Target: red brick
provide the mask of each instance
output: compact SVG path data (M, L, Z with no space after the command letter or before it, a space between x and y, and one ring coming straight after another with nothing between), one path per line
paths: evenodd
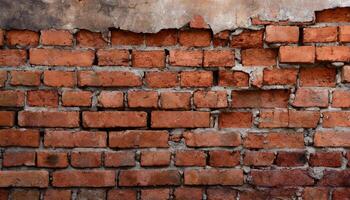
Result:
M31 91L28 91L27 94L27 102L29 106L49 107L57 107L58 105L58 92L53 90L35 90Z
M320 114L319 111L303 111L289 110L289 127L293 127L294 128L298 127L309 128L316 128L320 118Z
M41 81L40 82L41 72L39 71L12 71L10 72L11 78L10 84L16 86L39 86Z
M175 29L164 29L156 33L145 34L145 38L146 46L171 46L176 45L177 41L177 30Z
M295 26L280 26L270 25L266 27L266 39L265 37L266 42L273 43L297 43L299 39L299 27Z
M350 107L350 91L346 90L339 90L341 89L333 91L332 100L332 107L345 108Z
M169 64L174 66L193 67L199 67L203 65L203 55L204 57L203 51L199 50L170 50L169 60Z
M175 87L179 85L178 74L179 73L175 72L164 71L162 72L146 72L145 77L145 83L146 83L148 87L155 88L166 88Z
M317 152L315 153L310 155L310 157L309 162L310 166L316 166L333 167L340 167L342 164L342 156L341 152Z
M52 173L52 186L57 187L112 187L116 185L116 175L114 171L108 170L65 170L61 171L56 171Z
M252 125L252 113L250 112L243 112L237 111L235 112L223 112L219 114L219 128L250 128Z
M65 127L70 128L79 126L79 113L77 112L67 112L51 111L47 112L41 111L36 112L30 111L20 111L18 114L18 122L19 126L26 127Z
M132 72L124 71L79 71L78 74L78 82L79 86L85 86L106 87L129 87L138 86L142 85L141 77L136 74Z
M144 200L164 200L169 199L170 189L164 188L166 189L160 188L162 189L147 189L141 190L141 199Z
M193 29L191 30L181 30L179 33L179 44L186 47L205 47L210 45L211 41L211 31L209 30L205 30Z
M38 130L22 129L1 129L0 132L0 146L3 147L17 146L18 147L39 147L40 141L39 143L40 135Z
M228 106L227 100L227 96L226 91L196 91L194 94L194 105L198 108L224 108Z
M350 177L350 170L348 169L347 169L339 171L340 170L325 170L323 173L323 177L319 180L318 185L322 186L341 187L349 187L350 185L349 179Z
M205 50L204 53L204 59L203 63L204 67L233 67L234 65L234 52L230 50Z
M314 180L308 175L307 171L303 170L295 169L293 170L252 170L251 174L252 178L253 185L259 186L270 187L292 186L305 186L312 185L314 184Z
M301 68L300 73L300 86L305 87L311 86L312 87L334 87L336 84L336 69L334 68L320 67L314 67L310 68L308 67L304 67L306 68Z
M167 131L157 131L129 130L131 131L117 132L110 132L109 135L109 146L113 148L137 148L158 147L168 147L168 141L169 135Z
M9 171L3 170L1 171L0 172L0 187L35 187L44 188L48 187L49 183L49 174L47 171L41 170L36 170L16 171Z
M349 62L350 60L350 47L346 46L324 46L320 47L317 47L316 50L316 57L318 61L325 61L336 62L334 61Z
M275 132L271 132L266 134L260 133L248 133L247 137L244 140L244 147L249 148L260 149L260 148L264 149L283 148L292 148L299 149L304 148L304 137L302 133Z
M12 197L12 199L17 200L24 200L28 199L39 200L40 198L40 193L39 191L35 189L25 190L20 189L16 189L14 190L13 190L11 195Z
M169 151L145 151L141 152L141 166L169 166L170 162L170 158L171 154Z
M201 151L191 150L183 150L181 151L177 151L175 157L175 165L178 166L205 166L206 164L206 156L205 152Z
M232 107L237 108L243 108L245 107L250 108L287 108L290 92L289 90L282 90L274 89L272 90L254 90L236 91L232 91Z
M264 69L263 74L263 85L295 85L297 80L298 70L299 69Z
M304 166L307 161L307 159L305 153L306 152L300 151L296 152L278 152L276 159L276 165L284 167L291 167Z
M303 88L302 88L298 88L300 89L297 89L294 100L292 104L293 106L298 107L328 107L328 99L329 97L328 90L324 89Z
M44 77L43 81L45 85L53 87L73 87L76 85L76 81L75 72L63 71L50 71L46 70L48 71L44 71Z
M137 191L135 190L121 189L117 189L119 190L109 190L108 193L108 200L136 200L137 198Z
M15 122L15 119L16 113L11 111L0 111L0 127L7 127L5 126L9 127L13 126Z
M280 62L285 63L314 63L315 61L315 47L313 46L281 46L279 50L279 52Z
M39 35L37 32L26 30L10 30L6 32L7 44L10 46L37 46L39 43Z
M128 50L109 49L99 49L97 52L98 61L98 65L107 66L129 66L129 54Z
M5 42L4 43L4 39L5 31L0 29L0 47L3 46Z
M180 185L181 183L181 177L179 171L175 170L159 170L153 169L151 170L124 170L120 171L119 176L119 186L155 186L176 185Z
M50 29L52 30L42 30L41 33L41 44L43 45L62 46L72 46L73 44L73 35L67 30L56 30Z
M102 34L97 32L93 32L86 30L80 30L76 35L77 45L80 47L89 47L98 48L102 48L108 45L107 41L103 38Z
M344 200L349 198L350 196L350 189L348 188L337 188L333 191L333 195L332 199L335 200ZM324 199L327 200L328 198L328 194Z
M234 190L230 188L208 188L207 191L207 196L208 200L235 200L237 197L237 192Z
M341 77L342 78L342 82L346 82L346 83L350 82L350 66L343 66Z
M7 107L22 107L24 104L24 97L25 99L24 93L23 91L9 90L2 90L4 91L0 91L0 106Z
M183 187L178 187L180 188L176 188L174 192L174 196L176 200L200 200L204 199L202 197L203 189L199 188Z
M105 152L104 155L104 163L106 167L120 167L135 166L136 162L135 161L135 152L129 151L119 151L117 152Z
M219 73L219 81L218 85L220 86L233 87L248 87L249 85L249 74L239 71L226 71L220 70Z
M260 166L269 166L273 164L275 157L275 156L273 152L269 152L251 151L246 151L244 155L244 159L243 161L245 165Z
M25 65L26 63L27 57L27 53L25 50L9 49L1 49L0 52L0 66L16 66Z
M264 110L260 111L259 126L259 128L271 128L288 127L289 123L289 117L288 110L284 109L276 109L274 110Z
M350 26L340 26L339 29L339 41L342 42L350 42Z
M190 28L199 29L209 29L209 27L207 23L205 22L204 18L200 15L194 15L191 20L189 24Z
M213 85L213 73L210 71L185 71L181 72L181 86L184 87L209 87Z
M93 51L89 50L73 50L51 49L30 49L30 64L35 65L61 66L67 66L71 67L78 66L85 67L92 66L93 64L94 58L95 56Z
M101 91L101 92L98 97L98 100L99 106L107 108L119 108L124 106L124 96L123 92L117 91Z
M5 189L0 189L0 199L3 200L8 200L9 196L9 191Z
M35 152L30 151L6 151L3 155L3 163L2 163L4 167L27 166L35 166L35 162L36 156Z
M242 62L243 66L271 66L276 65L277 52L273 49L245 49L247 50L242 50L241 54L242 58Z
M238 133L234 133L208 132L185 132L184 135L185 141L187 146L192 147L232 147L239 146L241 143L241 138L239 134Z
M7 79L7 75L8 77L7 72L8 71L0 71L0 88L5 86Z
M44 146L47 147L69 148L78 147L106 147L107 143L107 136L106 132L94 132L80 131L76 132L66 131L49 131L45 133L44 140Z
M212 150L214 151L209 151L209 165L213 167L231 167L236 166L240 164L240 152L238 151L217 150L216 150Z
M335 8L318 11L315 12L316 16L316 22L330 22L328 23L335 22L337 23L342 22L350 22L349 14L348 13L350 12L350 8L344 7L346 8Z
M63 152L47 151L41 151L37 152L37 165L38 167L55 168L66 168L69 164L68 165L68 160L67 153Z
M206 112L190 111L152 111L151 118L151 124L152 128L189 128L210 127L210 113Z
M70 200L71 198L72 193L71 190L62 190L52 189L48 189L47 191L46 189L44 196L44 200Z
M187 185L243 185L244 178L243 175L243 171L240 169L203 169L195 170L197 169L192 169L190 170L185 170L184 173L184 184Z
M111 41L112 45L140 45L144 44L144 35L141 33L136 33L129 31L119 30L115 30L111 32Z
M337 27L333 26L335 27L322 27L308 28L304 28L303 33L303 41L304 43L313 42L336 42L337 40L338 32Z
M325 111L327 112L323 112L323 127L327 128L338 127L350 127L350 121L348 120L350 117L350 112L342 111Z
M227 30L223 30L223 31L217 33L213 35L213 43L214 47L224 47L228 46L229 42L229 36L230 38L231 31Z
M78 152L76 151L71 153L71 164L73 167L80 168L85 168L100 167L102 164L102 154L101 152L85 151L80 151Z
M267 189L263 189L257 190L259 189L251 190L245 190L241 192L240 193L240 199L243 200L249 200L254 199L258 200L273 199L295 199L299 196L300 192L295 188L271 188Z
M97 128L103 128L124 127L145 127L147 124L147 113L143 112L131 111L103 111L97 112L87 111L82 113L83 125L84 127ZM132 121L129 119L133 119Z
M191 103L191 93L187 92L162 92L160 96L160 104L162 109L184 109L186 110L190 109Z
M158 106L158 93L155 91L128 91L128 106L132 108L138 107L141 108L157 108Z
M64 91L62 94L62 105L65 106L91 106L92 102L92 96L93 94L89 91Z
M144 68L164 68L165 66L165 52L160 50L155 50L151 51L133 51L132 54L132 65L133 67Z
M337 131L316 131L315 135L314 136L314 146L319 147L350 147L350 136L349 132Z
M233 48L262 48L263 46L263 38L264 32L260 30L256 31L248 30L244 30L243 32L238 35L236 35L232 36L232 39L230 45Z

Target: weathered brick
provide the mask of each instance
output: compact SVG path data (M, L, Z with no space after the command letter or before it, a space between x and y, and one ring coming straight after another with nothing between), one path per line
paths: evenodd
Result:
M0 88L5 86L8 76L7 71L0 71Z
M342 156L341 152L317 152L315 153L310 155L310 157L309 162L310 166L316 166L333 167L340 167L342 164Z
M65 170L61 171L56 171L52 173L52 185L55 187L112 187L116 185L116 176L115 171L107 170Z
M145 38L146 46L171 46L176 45L177 41L177 30L175 29L164 29L156 33L153 33L145 34Z
M295 128L299 127L308 128L316 128L318 123L320 119L320 115L319 111L305 111L289 110L289 127L293 127Z
M1 129L0 132L0 146L5 147L15 146L20 147L39 147L40 142L39 144L40 135L38 130L22 129Z
M75 151L71 153L71 164L73 167L80 168L85 168L100 167L102 164L102 154L101 152L85 151Z
M106 198L106 194L105 190L95 189L80 189L77 194L77 200L86 200L90 199L101 200L105 200Z
M228 188L208 188L207 191L207 196L209 200L224 200L222 199L229 200L235 200L237 197L237 192L235 190Z
M140 45L144 44L144 35L141 33L135 33L130 31L118 30L113 30L111 33L111 41L112 45Z
M40 194L39 190L34 189L26 190L19 189L15 189L15 190L11 192L12 199L19 200L24 200L28 199L39 200L40 198Z
M119 186L155 186L176 185L180 185L180 175L179 171L175 170L156 170L152 169L154 170L124 170L120 171L119 176Z
M315 135L314 136L314 145L317 147L350 147L350 136L349 132L341 131L316 131Z
M164 68L165 66L165 52L160 50L155 50L151 51L133 51L132 54L132 65L133 67L142 68Z
M47 191L46 189L44 196L44 200L69 200L71 199L72 193L70 190L64 190L52 189L48 189Z
M206 22L204 18L200 15L194 15L189 23L189 27L195 29L209 29L209 25Z
M128 97L128 106L132 108L138 107L141 108L157 108L158 106L158 93L155 91L128 91L127 95Z
M339 41L342 42L350 42L350 26L340 26L339 29Z
M209 151L209 165L213 167L231 167L236 166L240 164L240 157L241 159L240 153L239 151L235 151L219 150L212 150L214 151Z
M278 152L276 159L276 165L284 167L289 167L304 166L307 161L307 159L304 151L299 151L295 152Z
M86 30L79 30L79 31L76 35L77 45L80 47L89 47L98 48L102 48L108 45L107 41L103 38L102 34L98 32L93 32Z
M141 199L144 200L162 200L169 199L170 189L164 188L160 188L162 189L145 189L141 190Z
M252 108L287 108L290 92L289 90L282 90L274 89L272 90L256 90L236 91L232 91L232 107L237 108L245 108L243 107Z
M99 106L107 108L116 108L123 107L124 105L124 96L123 92L119 91L101 91L101 92L98 97L98 100Z
M26 127L78 127L79 125L79 113L77 112L70 112L48 111L49 112L42 111L20 111L18 114L18 122L19 126Z
M194 94L194 105L198 108L224 108L228 106L227 98L227 94L226 91L196 91Z
M39 43L39 34L36 32L28 30L10 30L6 32L7 44L10 46L37 46Z
M252 125L252 119L253 117L251 112L244 112L237 111L235 112L223 112L219 114L219 128L250 128Z
M128 66L129 64L129 54L128 50L109 49L100 49L97 51L98 65L107 66Z
M129 87L138 86L142 85L141 77L136 74L132 72L126 71L79 71L78 74L78 82L79 86L85 86L106 87Z
M350 47L346 46L324 46L320 47L316 47L316 59L319 61L328 61L333 62L337 61L344 62L349 62L350 60Z
M15 119L16 113L12 111L0 111L0 127L10 127L14 125L15 121Z
M211 41L211 32L208 30L197 29L193 29L191 30L183 30L179 32L179 44L186 47L205 47L210 45Z
M108 200L136 200L137 198L137 192L136 190L122 189L114 190L116 189L112 190L109 190L108 193Z
M192 147L217 147L215 146L224 147L230 147L239 146L241 143L241 138L239 134L237 133L209 132L185 132L184 135L185 141L187 146Z
M318 185L323 186L340 187L346 187L350 186L349 177L350 179L350 170L348 169L347 169L339 171L340 170L325 170L323 173L323 177L319 180Z
M273 110L261 110L260 113L259 124L259 128L271 128L288 127L289 123L289 115L288 110L284 109L275 109Z
M344 111L325 111L327 112L323 112L323 127L327 128L338 127L349 127L350 125L350 121L348 120L350 117L350 112Z
M204 57L203 51L199 50L170 50L169 61L170 65L176 66L191 67L199 67L203 65L203 55Z
M238 35L236 35L232 36L232 41L231 39L230 46L233 48L262 48L263 46L263 39L264 31L258 30L259 31L248 30L244 30L243 32Z
M328 99L329 97L328 90L324 89L303 88L298 88L296 92L294 101L293 101L292 105L296 107L328 107Z
M298 70L296 69L264 69L263 74L263 85L295 85L297 80Z
M27 92L27 101L28 105L32 106L47 107L57 107L58 105L58 92L54 90L33 90Z
M178 166L205 166L206 164L206 155L204 151L188 150L184 150L180 151L177 151L175 157L175 165Z
M67 30L57 30L51 29L49 30L42 30L41 33L41 43L42 45L61 46L72 46L73 44L73 35Z
M315 61L315 51L316 51L314 46L281 46L279 49L279 54L280 62L285 63L314 63Z
M180 83L182 87L209 87L213 85L213 73L210 71L184 71L180 73L181 77L181 81Z
M45 85L53 87L74 87L76 84L76 77L75 72L65 71L50 71L46 70L45 72L44 70L44 77L43 81Z
M47 171L43 170L35 170L15 171L9 171L3 170L1 171L0 172L0 187L35 187L44 188L48 187L49 183L49 174Z
M170 159L171 153L168 151L145 151L141 152L141 166L168 166L170 163Z
M9 49L1 49L0 52L0 66L16 66L25 65L26 63L27 57L27 53L25 50Z
M65 106L91 106L92 102L92 96L93 94L89 91L64 91L62 94L62 105Z
M79 131L75 132L69 131L48 131L45 133L44 140L44 146L47 147L69 148L78 147L106 147L107 145L107 136L106 132L95 132Z
M215 50L217 51L211 50L206 50L205 52L204 50L204 55L203 66L206 67L233 67L234 63L234 52L230 50Z
M194 169L189 169L184 171L184 184L187 185L242 185L244 177L243 176L243 171L240 169L198 169L200 170Z
M239 71L226 71L220 70L219 73L219 80L218 84L219 86L234 87L248 87L249 85L249 74Z
M346 90L339 90L341 89L333 91L332 98L332 107L334 107L345 108L350 107L350 91Z
M119 151L117 152L105 152L104 155L104 163L106 167L121 167L134 166L136 165L135 158L135 152L131 151Z
M305 87L334 87L336 84L336 70L335 68L321 67L304 67L306 68L301 68L300 73L300 86Z
M24 97L25 99L24 93L23 91L13 90L3 90L1 91L0 92L0 106L5 107L22 107L24 104Z
M350 81L350 66L343 66L341 77L342 78L342 82L344 82L349 83Z
M337 40L338 31L336 26L332 26L334 27L322 27L308 28L304 28L303 33L303 41L304 43L313 42L336 42Z
M334 199L332 200L340 200L344 199L349 198L350 194L350 189L348 188L337 188L333 191L332 195L333 194L332 198ZM327 192L324 199L327 200L328 198L328 190Z
M67 153L63 152L47 151L41 151L37 152L37 165L38 167L53 168L65 168L69 165L68 162L68 158Z
M188 187L179 187L175 189L174 194L175 199L188 200L201 200L203 195L204 190L200 188Z
M205 127L209 127L210 125L210 114L209 112L187 111L152 111L151 118L151 124L152 128L188 128Z
M350 22L350 20L348 14L350 10L350 8L346 7L344 8L337 8L327 9L315 12L316 20L316 22L320 23L325 22L330 22L328 23L335 22L337 23L342 22Z
M162 92L160 96L160 105L162 109L183 109L187 110L190 109L191 103L191 93L187 92Z
M113 148L117 147L118 148L134 148L139 147L137 148L158 147L168 147L168 141L169 135L167 131L153 131L133 130L135 131L129 130L131 131L117 132L110 132L109 135L109 146Z
M146 112L130 111L102 111L96 112L90 111L86 111L82 113L83 126L85 127L96 128L102 128L125 127L145 127L147 124L147 114ZM129 120L132 119L134 120Z
M302 133L275 132L271 132L266 134L262 133L248 133L247 137L245 138L243 143L244 147L249 148L259 149L261 148L265 149L282 148L294 148L299 149L304 148L304 137Z
M314 180L308 175L307 171L303 170L296 169L292 170L252 170L251 175L253 184L258 186L271 187L292 186L305 186L312 185L314 184Z
M41 72L39 71L11 71L10 74L11 77L10 84L16 86L39 86L41 81L40 80Z
M262 49L250 49L242 50L241 54L242 58L242 62L243 66L271 66L276 65L277 52L273 49L264 49L260 48Z
M4 45L5 41L4 43L4 39L5 31L0 29L0 47Z
M297 43L299 39L299 27L295 26L280 26L270 25L266 27L266 39L265 37L266 42L273 43Z
M251 151L246 151L244 155L244 159L243 161L245 165L260 166L268 166L273 164L275 157L275 156L273 152L269 152Z
M27 166L35 166L35 162L36 156L35 152L31 151L6 151L3 155L3 163L2 163L4 167Z
M175 87L179 85L178 74L177 72L172 72L164 71L162 72L146 72L145 77L145 83L146 83L148 87L155 88L166 88Z

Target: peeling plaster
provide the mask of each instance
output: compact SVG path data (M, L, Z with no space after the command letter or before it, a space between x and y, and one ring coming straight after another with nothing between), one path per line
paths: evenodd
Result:
M112 27L119 28L136 32L157 32L162 29L171 28L178 28L182 27L186 24L196 15L201 15L210 26L214 33L229 29L242 28L246 28L251 26L251 17L258 17L263 20L273 21L286 20L294 22L306 22L314 20L314 11L338 7L345 7L350 6L350 0L238 0L14 0L0 0L0 27L7 29L30 29L35 30L51 28L64 29L72 29L77 28L95 31L102 31Z

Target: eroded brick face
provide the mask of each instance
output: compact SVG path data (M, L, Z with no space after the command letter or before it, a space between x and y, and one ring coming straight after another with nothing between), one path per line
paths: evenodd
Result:
M0 200L73 200L198 200L243 200L262 199L342 200L349 198L350 156L350 46L350 29L348 23L349 13L335 9L334 13L328 10L318 12L315 20L322 23L261 22L254 30L225 30L214 35L202 17L196 15L187 28L162 30L157 33L136 33L124 30L112 30L105 32L93 32L89 30L0 30Z

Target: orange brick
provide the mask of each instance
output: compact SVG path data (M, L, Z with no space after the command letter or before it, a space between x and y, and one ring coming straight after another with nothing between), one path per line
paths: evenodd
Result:
M152 51L133 51L132 54L132 65L133 67L146 68L164 68L165 66L165 52L163 51L154 50Z
M16 86L39 86L41 82L40 78L42 73L39 71L11 71L10 73L11 77L10 84Z
M24 93L23 91L13 90L2 90L4 91L0 91L0 106L7 107L22 107L24 104L24 97L25 99Z
M25 65L26 63L27 57L27 53L25 50L9 49L0 49L0 66L16 66Z
M168 166L170 163L170 159L171 153L167 151L145 151L141 152L141 166Z
M196 91L194 94L194 105L198 108L224 108L228 106L227 98L227 94L226 91Z
M37 165L38 167L55 168L64 168L68 166L68 160L67 153L63 152L47 151L40 151L38 152L37 153Z
M339 41L342 42L350 42L350 26L340 26L339 29Z
M239 134L233 132L227 133L221 132L207 131L205 132L185 132L183 136L184 136L185 140L187 146L192 147L232 147L239 146L241 143L241 138Z
M223 112L219 114L219 128L250 128L252 125L252 113L250 112Z
M126 71L79 71L78 74L78 85L80 86L111 87L127 87L138 86L142 85L141 77L138 75L132 72Z
M270 25L266 27L266 38L265 40L270 43L297 43L299 39L299 28L296 26L280 26Z
M180 73L181 78L181 82L180 83L182 87L208 87L212 86L213 82L213 73L210 71L184 71Z
M247 50L242 50L241 54L242 58L242 62L243 66L271 66L276 65L277 52L273 49L245 49Z
M280 62L285 63L314 63L315 61L315 47L313 46L281 46L279 50Z
M154 108L158 107L158 93L155 91L129 91L127 95L128 95L128 106L134 108L132 107L150 108Z
M50 29L52 30L42 30L41 33L41 44L45 45L62 46L72 46L73 44L73 34L66 30L56 30Z
M144 35L140 33L136 33L128 31L120 30L115 30L111 32L111 41L112 45L140 45L144 44Z
M92 102L92 96L93 94L89 91L64 91L62 94L62 105L65 106L91 106Z
M234 53L230 50L220 50L216 51L212 50L208 50L204 51L204 59L203 63L204 67L233 67L234 63Z
M10 127L14 125L15 121L15 119L16 113L12 111L0 111L0 127Z
M263 74L263 84L266 85L295 85L297 80L298 70L299 69L264 69Z
M334 107L345 108L350 107L350 91L346 90L342 90L338 89L338 90L333 91L332 100L332 107Z
M210 45L211 41L211 32L208 30L199 30L193 29L191 30L184 30L179 32L179 44L186 47L205 47Z
M197 67L202 66L203 58L203 51L197 50L171 50L170 52L169 59L170 65L176 66L193 67Z
M219 73L219 81L218 85L220 86L233 87L248 87L249 85L249 74L239 71L226 71L220 70Z
M107 41L103 38L102 34L97 32L93 32L86 30L81 30L76 34L77 44L78 46L83 47L87 47L100 48L104 47L108 45Z
M243 32L238 35L236 35L232 36L232 41L231 39L230 46L233 48L262 48L263 46L263 39L264 31L258 30L260 31L244 30Z
M305 87L334 87L336 84L336 70L335 68L321 67L304 67L306 68L301 68L300 73L300 86Z
M294 102L291 104L296 107L328 107L328 99L329 97L328 90L324 89L301 88L300 88L296 91Z
M167 88L174 87L178 86L179 82L178 77L178 73L176 72L162 71L164 72L146 72L145 77L145 81L148 87L155 88Z
M98 65L107 66L129 66L129 52L126 50L107 49L99 49L97 52L98 61Z
M177 41L177 30L175 29L163 29L157 33L151 34L153 33L147 34L145 34L145 38L146 46L171 46L176 45Z
M101 91L100 95L98 96L98 100L99 106L109 108L116 108L123 107L124 105L124 96L123 92L117 91Z
M6 32L7 44L10 46L17 46L15 45L22 46L37 46L39 43L39 35L37 32L26 30L10 30Z
M205 166L206 164L206 156L205 152L201 151L191 150L183 150L181 151L177 151L175 157L175 166L188 166L186 167L193 166Z
M259 108L257 107L266 108L286 108L288 104L290 94L290 90L281 90L275 89L273 90L248 90L236 91L232 91L232 107L237 108L245 108L243 107L252 108Z
M76 77L75 72L63 71L50 71L46 70L45 72L44 70L44 79L43 81L45 85L53 87L74 87L76 84Z
M303 32L304 34L303 38L304 42L304 43L313 42L335 42L337 41L338 33L337 27L322 27L318 28L304 28Z
M53 90L35 90L31 91L28 91L27 96L27 102L30 106L49 107L57 107L58 105L58 92Z
M338 61L345 62L349 62L350 60L350 47L346 46L325 46L321 47L316 47L316 59L319 61L327 61L334 62Z
M162 92L160 96L160 104L162 109L184 109L186 110L190 109L191 103L191 93L187 92Z

